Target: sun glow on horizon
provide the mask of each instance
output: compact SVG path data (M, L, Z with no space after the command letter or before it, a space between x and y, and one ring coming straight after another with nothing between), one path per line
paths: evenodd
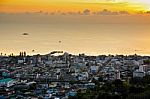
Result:
M150 0L131 0L130 2L134 4L140 5L145 9L143 10L149 11L150 9Z

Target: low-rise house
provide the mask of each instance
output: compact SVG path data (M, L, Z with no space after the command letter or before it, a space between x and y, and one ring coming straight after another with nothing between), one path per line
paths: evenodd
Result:
M15 83L14 79L10 78L5 78L7 79L1 79L0 82L0 86L4 86L9 87L13 86Z
M133 72L133 78L137 77L142 78L145 76L145 73L146 72L137 70Z
M98 72L99 68L98 66L91 66L90 69L91 73L96 74Z

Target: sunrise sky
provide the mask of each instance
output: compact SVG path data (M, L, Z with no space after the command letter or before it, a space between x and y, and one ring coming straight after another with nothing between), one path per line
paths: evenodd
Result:
M131 54L150 55L150 0L0 0L0 52L10 54L10 53L19 54L20 51L25 51L29 54L38 54L36 53L44 54L48 53L54 50L61 50L66 51L73 54L85 53L89 55L107 54ZM26 32L29 35L21 35ZM35 52L31 52L34 48ZM61 41L61 43L58 42Z
M100 9L104 9L119 10L125 10L131 12L143 11L147 11L150 10L150 1L148 0L0 0L0 11L3 12L32 12L41 10L44 11L52 12L57 11L59 10L64 12L69 11L82 11L82 10L87 8L93 11L96 11Z

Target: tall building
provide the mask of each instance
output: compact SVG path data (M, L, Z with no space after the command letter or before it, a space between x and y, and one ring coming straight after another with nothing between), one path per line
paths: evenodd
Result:
M120 76L120 71L118 70L116 70L115 75L115 79L121 79Z

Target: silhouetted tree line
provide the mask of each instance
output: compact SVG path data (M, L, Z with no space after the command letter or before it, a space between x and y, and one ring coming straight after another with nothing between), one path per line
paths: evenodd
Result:
M81 90L78 91L77 96L73 97L69 97L69 99L150 99L150 76L146 76L143 78L133 78L128 82L124 81L124 82L120 80L116 80L111 82L105 82L105 84L101 85L99 81L94 81L96 80L92 81L96 84L96 87L95 88L86 90L86 92L82 92Z

